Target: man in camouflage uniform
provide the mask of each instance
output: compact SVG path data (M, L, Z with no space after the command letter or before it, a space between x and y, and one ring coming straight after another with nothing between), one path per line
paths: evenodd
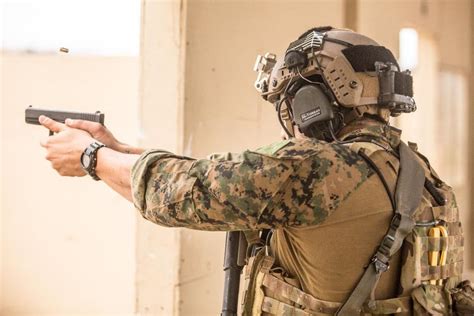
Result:
M388 125L389 117L415 111L410 73L400 71L392 54L373 40L351 31L325 27L309 30L289 46L284 59L277 60L272 53L258 59L259 76L255 85L264 98L275 105L279 119L288 137L283 141L251 151L235 154L212 155L207 159L195 159L160 150L143 150L120 143L102 126L87 121L69 120L63 125L44 117L39 119L46 128L58 133L41 144L49 151L47 157L62 176L81 176L86 174L78 159L89 144L99 141L107 147L96 146L94 156L96 165L86 172L97 176L133 203L146 219L163 226L220 231L244 231L273 230L270 247L272 261L269 267L281 282L273 288L264 282L247 291L258 296L259 289L266 287L259 307L253 298L247 313L260 314L328 315L334 314L343 302L350 296L391 225L395 207L393 196L396 190L399 167L398 148L400 144L400 131ZM414 288L433 279L437 282L441 279L459 278L462 266L462 256L450 262L450 274L436 275L430 269L414 278L401 278L402 256L399 250L385 264L391 268L382 274L370 298L372 305L363 308L367 314L409 312L412 302L406 299ZM458 222L454 196L448 186L441 181L427 163L422 162L427 181L434 184L447 205L451 207L452 223ZM435 204L436 196L424 191L421 210ZM424 223L434 218L424 218L420 212L416 221ZM284 294L284 287L296 293L293 297ZM404 297L396 301L383 301L395 297ZM463 236L453 228L450 234Z

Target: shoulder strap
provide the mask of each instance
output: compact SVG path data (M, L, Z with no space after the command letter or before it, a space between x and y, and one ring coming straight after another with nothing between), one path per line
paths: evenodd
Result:
M413 214L421 202L425 178L424 170L418 161L414 153L405 143L401 142L399 147L400 161L400 169L395 194L396 210L387 234L386 234L359 282L345 303L341 306L336 315L341 316L347 316L359 314L364 303L371 296L369 304L374 301L374 292L378 282L382 273L388 270L390 258L399 250L405 238L412 230L415 225Z

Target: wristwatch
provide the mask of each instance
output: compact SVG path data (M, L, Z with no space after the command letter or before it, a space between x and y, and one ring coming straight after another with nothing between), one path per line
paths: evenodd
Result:
M100 180L95 171L97 163L97 153L100 148L105 147L107 147L105 145L97 141L96 141L92 143L85 149L80 158L80 162L83 169L84 170L96 181Z

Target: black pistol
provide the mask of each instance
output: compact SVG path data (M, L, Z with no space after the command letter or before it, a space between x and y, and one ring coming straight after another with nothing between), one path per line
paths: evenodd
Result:
M77 119L90 121L99 123L103 125L104 123L105 115L99 111L94 113L90 113L70 111L50 110L46 109L36 108L30 105L25 111L25 121L27 124L40 125L39 118L42 115L46 116L58 122L65 123L65 119ZM54 134L50 130L50 135Z

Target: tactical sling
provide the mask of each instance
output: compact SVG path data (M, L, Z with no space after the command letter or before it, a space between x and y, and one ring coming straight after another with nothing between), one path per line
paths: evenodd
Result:
M400 163L400 169L395 194L395 214L391 222L388 233L386 234L359 282L345 303L339 309L336 314L337 316L355 315L359 314L362 310L363 305L370 296L369 307L375 306L374 292L382 273L388 270L390 258L399 250L405 238L413 229L415 225L415 221L413 215L421 202L425 179L424 169L422 168L413 152L405 143L401 142L399 147Z

